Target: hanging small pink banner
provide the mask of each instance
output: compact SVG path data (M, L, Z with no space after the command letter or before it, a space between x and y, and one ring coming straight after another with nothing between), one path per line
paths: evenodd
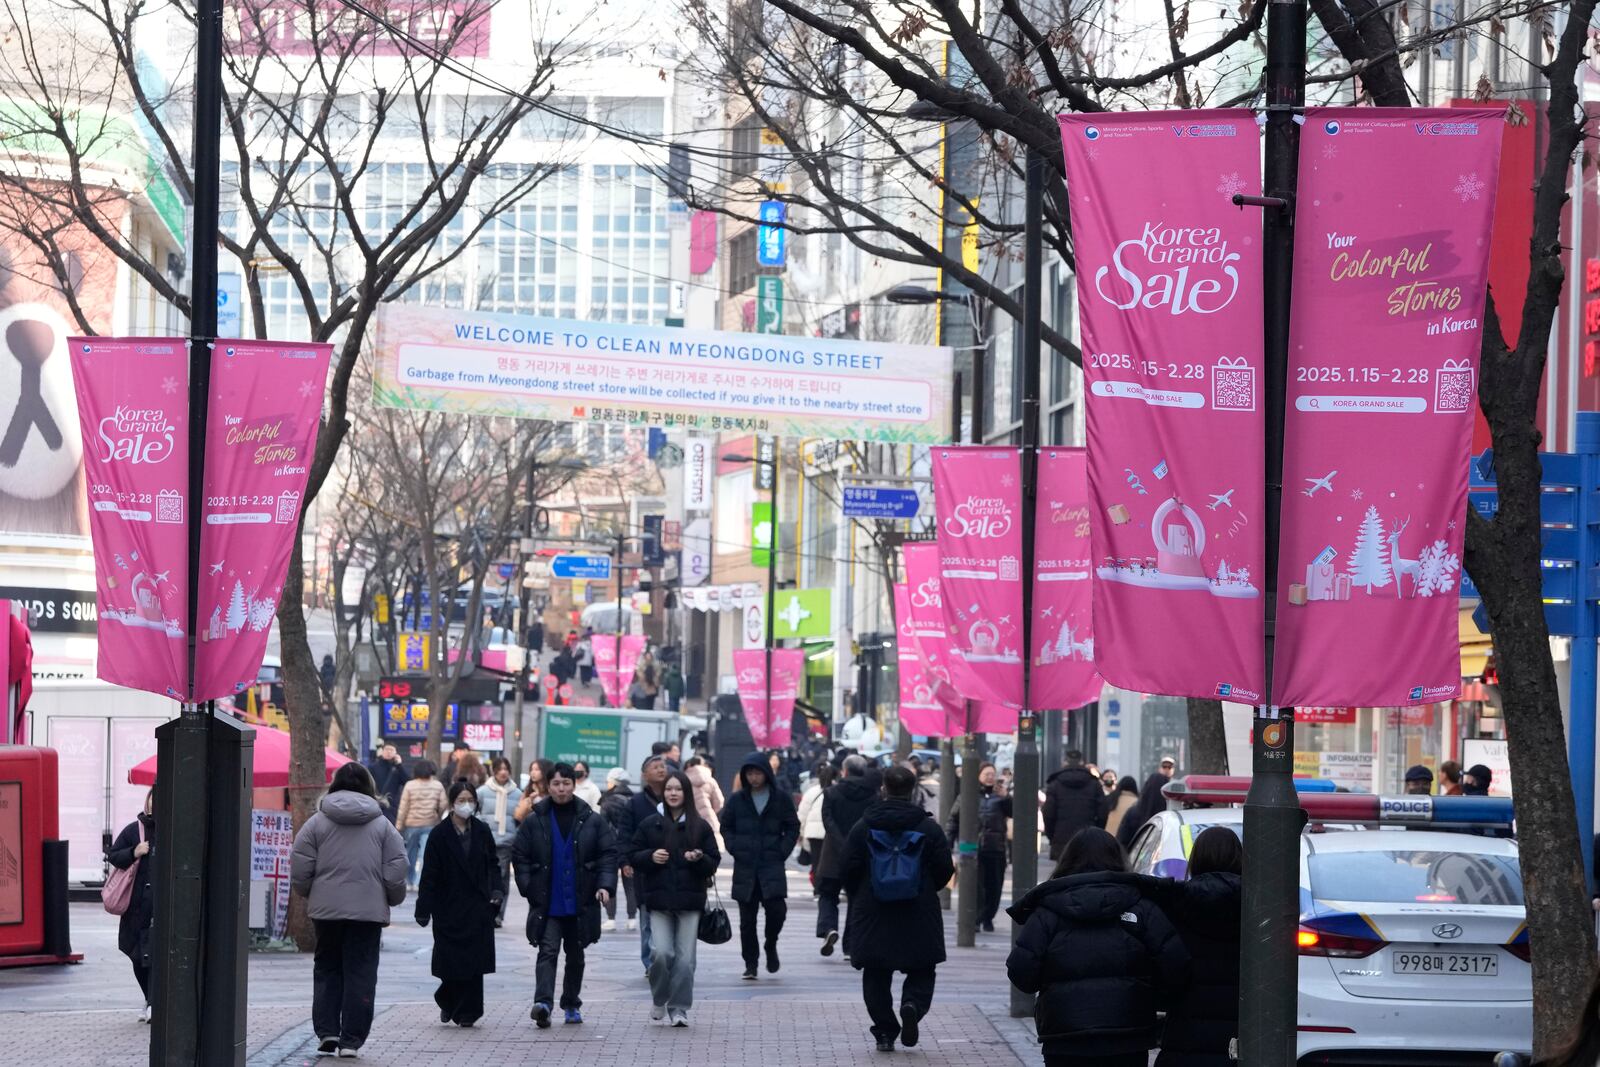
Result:
M620 642L620 669L618 663L618 641L615 634L593 634L590 639L595 661L595 669L608 705L615 707L622 707L645 642L643 635L626 634L622 636Z
M1233 194L1260 192L1259 138L1253 113L1237 109L1061 116L1061 126L1077 268L1084 374L1088 387L1089 491L1096 570L1092 593L1097 667L1116 686L1149 693L1259 701L1264 687L1263 539L1264 477L1262 274L1259 214L1232 205Z
M937 447L932 450L937 538L944 619L951 646L951 672L956 688L968 699L1021 707L1023 703L1022 662L1023 651L1021 494L1019 452L1015 447Z
M257 680L300 518L317 432L332 345L220 340L213 344L207 422L199 580L199 607L194 699L203 700L240 693Z
M949 665L950 659L949 640L944 621L939 570L939 550L933 541L904 544L902 550L906 573L910 616L924 675L933 685L935 697L943 707L948 725L945 735L954 736L965 732L965 701L952 682Z
M1458 599L1470 448L1504 108L1410 109L1308 108L1301 139L1286 425L1275 701L1284 706L1403 706L1454 699L1460 690ZM1392 189L1380 202L1359 189Z
M766 649L737 649L733 653L738 692L755 748L785 748L791 743L793 711L804 669L804 652L800 649L772 649L771 656L773 678L770 690L771 706L769 711L766 675Z
M1095 667L1094 642L1091 621L1092 570L1086 456L1083 449L1045 448L1039 454L1032 639L1034 658L1030 676L1030 708L1075 709L1098 699L1104 684Z
M893 588L897 629L897 665L899 688L899 718L901 727L913 735L932 737L948 737L946 710L935 695L935 683L924 672L923 661L917 646L916 627L911 615L910 592L905 584L896 584Z
M181 338L118 339L73 337L68 339L84 448L84 462L96 575L98 628L98 675L105 681L182 700L188 690L187 632L188 602L188 341Z

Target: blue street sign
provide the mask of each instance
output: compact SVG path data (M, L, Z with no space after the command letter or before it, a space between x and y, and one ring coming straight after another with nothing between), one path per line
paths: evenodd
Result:
M764 267L784 267L786 260L786 231L782 225L786 218L786 203L768 200L762 203L759 210L761 224L758 228L757 240L758 264Z
M612 567L611 557L603 555L558 554L551 559L550 572L552 577L562 579L607 580L611 577Z
M919 496L915 489L874 486L845 487L843 494L843 513L848 518L910 519L917 515L919 507Z

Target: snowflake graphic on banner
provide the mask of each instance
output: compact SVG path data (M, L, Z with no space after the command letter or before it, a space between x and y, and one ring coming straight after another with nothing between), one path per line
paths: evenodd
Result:
M1324 144L1322 154L1325 159L1332 159L1338 156L1338 146L1331 142Z
M175 394L178 390L179 386L177 380L173 377L169 376L164 378L161 387L164 393L171 395Z
M1476 173L1459 175L1458 181L1453 190L1463 203L1472 200L1479 200L1486 186Z
M1450 551L1447 541L1440 539L1424 549L1418 561L1419 572L1416 581L1416 594L1425 597L1446 593L1455 588L1455 575L1460 569L1459 557Z
M315 389L315 385L312 381L308 380L302 382L298 389L299 393L302 398L309 398Z
M1243 192L1246 188L1246 184L1237 172L1219 176L1219 183L1216 190L1221 194L1229 197Z

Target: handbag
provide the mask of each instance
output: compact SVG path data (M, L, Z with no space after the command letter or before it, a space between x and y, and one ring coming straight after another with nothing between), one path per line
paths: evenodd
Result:
M698 940L711 945L721 945L731 940L733 935L731 924L726 911L720 901L720 895L713 877L707 881L715 897L715 904L705 909L700 916L697 934Z
M108 876L102 888L102 903L105 911L114 915L124 915L130 907L138 871L144 857L138 857L125 869L114 868ZM145 841L143 821L135 819L139 829L139 842Z

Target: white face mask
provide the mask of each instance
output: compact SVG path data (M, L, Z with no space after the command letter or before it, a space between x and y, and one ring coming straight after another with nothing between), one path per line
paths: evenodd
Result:
M473 818L476 813L475 807L469 803L459 803L454 806L454 813L463 820L467 820Z

